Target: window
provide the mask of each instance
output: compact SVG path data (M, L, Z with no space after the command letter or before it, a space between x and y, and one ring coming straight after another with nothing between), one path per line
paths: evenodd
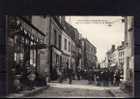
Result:
M57 33L55 29L54 32L54 45L57 45Z
M67 39L63 40L65 41L65 44L64 49L67 50Z
M130 58L128 56L127 58L127 70L129 67L129 62Z
M69 42L69 53L70 51L70 40Z
M58 55L56 53L56 66L58 63Z
M61 49L61 35L59 35L59 49Z

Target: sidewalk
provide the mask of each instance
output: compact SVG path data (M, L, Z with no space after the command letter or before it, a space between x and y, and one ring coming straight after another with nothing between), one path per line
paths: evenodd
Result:
M31 90L25 90L18 93L11 94L6 97L8 98L22 98L27 96L31 96L35 94L39 93L47 89L49 86L44 86L46 87L35 87L35 89Z
M117 97L120 98L129 98L133 97L124 92L119 88L120 89L112 89L107 92L109 93L113 96L117 98Z

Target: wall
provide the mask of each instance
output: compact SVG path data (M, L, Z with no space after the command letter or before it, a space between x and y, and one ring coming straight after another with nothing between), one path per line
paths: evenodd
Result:
M96 47L90 43L87 39L82 39L82 61L85 61L81 63L83 64L81 65L84 65L91 66L91 67L95 65L96 68L96 61L97 63L96 54Z
M67 62L67 60L70 67L71 63L71 44L72 46L71 38L63 31L62 30L62 35L61 46L62 44L61 49L64 53L62 56L62 60L64 62L62 62L64 66ZM67 45L65 50L65 44L66 42L67 44L66 45ZM66 41L65 43L65 38L67 41L67 42ZM70 46L69 44L70 41Z
M48 49L49 43L49 36L50 28L49 30L50 22L50 17L46 16L48 17L38 16L32 16L32 24L35 26L46 35L44 40L44 44L46 44L46 48L43 48L38 50L38 54L40 59L39 60L39 65L38 69L39 73L43 76L46 76L46 72L49 73L49 47Z
M62 32L62 39L61 44L62 44L61 48L63 52L69 55L71 55L71 43L72 45L71 38L64 32ZM67 49L65 49L65 38L67 41ZM70 45L69 47L69 43L70 41ZM70 51L69 49L70 46Z

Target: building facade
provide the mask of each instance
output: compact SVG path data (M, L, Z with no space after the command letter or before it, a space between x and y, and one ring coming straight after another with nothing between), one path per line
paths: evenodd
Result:
M134 17L132 16L128 16L123 18L125 18L125 38L126 48L125 52L126 54L124 68L125 66L124 71L124 80L127 84L128 82L130 86L130 90L134 96Z
M111 49L108 51L107 50L106 57L106 61L107 67L108 67L111 68L109 67L114 68L118 68L118 51L115 47L115 45L112 45Z
M106 60L103 60L100 64L100 68L107 68Z
M63 52L62 59L62 63L64 66L65 67L66 67L68 63L68 66L71 66L71 49L72 41L70 37L63 31L62 34L62 39L61 43L62 45L61 49Z
M56 16L52 17L51 16L50 29L50 35L51 33L50 38L50 55L51 53L50 58L50 78L51 80L55 80L57 79L57 70L62 64L62 53L61 46L62 40L61 42L62 38L62 32L63 28L60 22L60 18L58 17L54 17ZM56 75L54 75L55 73Z
M21 78L25 72L24 72L27 68L28 65L36 74L38 70L39 62L40 58L38 57L39 55L39 50L45 47L41 46L42 45L44 45L45 33L41 31L35 26L32 23L32 17L30 16L17 17L13 16L8 16L8 36L7 34L8 42L8 62L8 84L9 92L14 91L12 90L16 88L14 87L19 85L13 85L15 84L14 82L15 80L21 83ZM24 82L23 84L25 84Z
M41 59L39 61L38 72L41 76L46 77L46 72L48 75L49 71L49 37L50 33L49 35L50 30L49 25L50 27L50 18L52 17L46 16L48 17L44 16L32 16L32 24L34 24L34 26L38 27L38 29L44 33L45 33L46 36L45 37L43 43L44 41L44 48L40 49L38 53L38 57Z
M82 66L85 66L83 67L87 69L91 68L95 68L96 66L97 61L96 52L96 47L92 44L86 39L82 39Z
M77 29L75 28L71 25L65 21L64 25L65 23L65 26L64 26L66 33L67 33L70 38L71 36L72 44L72 59L74 62L73 63L75 64L73 64L75 67L74 71L77 71L78 66L81 67L81 47L80 36L81 36Z
M126 52L125 64L124 64L126 68L125 69L125 74L124 72L125 78L125 80L130 80L134 79L133 75L134 71L134 18L132 16L129 16L125 17L125 37L126 49L125 53Z
M120 70L122 70L123 74L124 72L124 67L125 69L124 64L125 60L124 62L125 58L125 53L126 55L125 50L125 43L126 42L122 41L121 45L117 47L118 53L118 65ZM123 80L124 78L124 74L123 75Z

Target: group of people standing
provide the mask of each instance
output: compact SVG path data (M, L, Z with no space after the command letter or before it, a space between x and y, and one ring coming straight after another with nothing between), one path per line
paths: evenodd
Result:
M89 84L96 83L96 85L101 86L101 85L103 86L107 86L111 85L115 86L119 86L122 73L121 72L119 69L110 69L106 68L102 69L96 71L96 70L91 68L87 69L84 69L78 68L77 72L77 76L78 80L85 79L83 80L88 80Z
M107 86L111 85L115 86L119 86L121 77L121 74L119 70L118 69L114 70L110 69L105 69L101 71L97 71L96 75L96 79L97 85L101 86L99 85Z
M97 85L98 86L119 86L121 77L121 73L119 69L107 69L109 68L100 69L96 71L94 70L96 69L91 68L87 69L79 68L78 67L75 73L73 69L71 65L70 67L67 62L67 65L64 67L60 66L62 67L56 68L57 78L59 82L60 83L61 83L66 80L68 79L69 84L72 84L72 80L74 79L79 80L88 80L88 84L92 84L93 83Z
M72 84L72 80L74 79L74 72L72 66L69 66L68 62L67 64L66 62L66 67L61 67L63 66L56 68L57 77L59 82L60 83L64 82L63 81L68 79L69 84Z

